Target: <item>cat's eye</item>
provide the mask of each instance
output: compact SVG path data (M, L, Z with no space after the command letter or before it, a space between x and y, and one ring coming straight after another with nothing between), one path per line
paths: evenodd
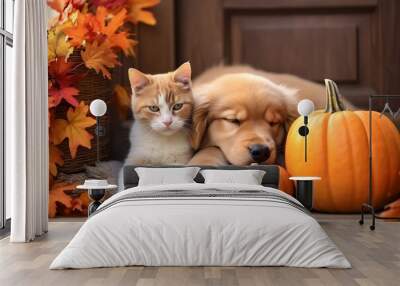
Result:
M178 103L173 106L173 110L176 111L180 110L183 106L183 104L182 103Z
M160 110L158 106L154 105L148 107L150 111L154 112L158 112Z
M231 123L232 123L236 125L240 125L241 121L240 123L240 120L236 119L224 119L230 122Z

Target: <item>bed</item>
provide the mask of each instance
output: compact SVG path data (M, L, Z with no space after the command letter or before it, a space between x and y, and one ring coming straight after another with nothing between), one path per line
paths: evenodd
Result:
M205 184L201 174L196 175L195 183L146 186L138 186L139 177L135 170L137 166L127 166L124 170L124 181L126 190L118 193L105 201L99 208L84 224L72 240L50 265L50 269L109 267L137 265L152 266L273 266L351 268L350 264L342 253L330 239L318 223L298 201L277 189L279 182L279 169L275 166L251 166L247 167L225 166L217 169L254 169L266 171L260 185L230 184ZM212 169L217 167L200 166L204 169Z

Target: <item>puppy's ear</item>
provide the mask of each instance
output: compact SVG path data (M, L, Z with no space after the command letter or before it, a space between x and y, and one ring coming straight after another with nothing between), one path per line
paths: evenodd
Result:
M294 90L292 95L286 97L286 118L284 126L285 130L286 135L292 123L300 116L297 110L297 106L298 102L297 97L297 90Z
M194 150L198 150L201 144L202 140L207 128L208 122L207 121L209 111L210 103L207 99L197 105L194 110L193 117L192 131L191 138L191 144Z
M128 71L129 78L132 90L135 96L136 95L145 87L150 83L150 81L147 75L136 69L132 68L131 67Z
M186 62L176 69L173 75L173 78L176 83L184 89L186 90L191 88L191 67L190 62Z

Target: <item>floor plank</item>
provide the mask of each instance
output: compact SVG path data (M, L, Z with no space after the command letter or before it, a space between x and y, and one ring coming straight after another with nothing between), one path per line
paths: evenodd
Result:
M82 285L86 286L97 285L172 286L190 285L197 286L214 286L218 285L235 286L294 285L316 286L323 285L385 286L400 285L398 275L400 271L400 222L392 222L378 221L377 228L373 233L368 229L368 225L359 226L357 222L359 216L349 215L325 215L314 215L331 238L345 254L352 264L353 268L348 270L336 269L314 269L279 267L129 267L77 270L64 270L52 271L48 270L49 265L54 258L67 244L83 223L80 219L75 219L66 221L54 220L49 224L49 233L29 244L10 244L8 238L0 240L0 286L17 286L54 285L61 286Z

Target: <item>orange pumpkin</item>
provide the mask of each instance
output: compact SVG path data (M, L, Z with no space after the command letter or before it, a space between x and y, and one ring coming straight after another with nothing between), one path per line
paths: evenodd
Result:
M346 111L339 97L339 92L335 83L330 80L326 80L327 96L327 102L326 109L313 112L309 117L308 154L308 161L304 161L304 137L299 135L298 130L303 124L303 117L298 118L292 125L288 134L285 153L286 167L291 176L320 176L323 180L315 182L314 191L314 209L319 211L344 213L355 212L360 212L362 203L368 202L369 176L369 111ZM376 112L372 112L372 176L373 180L372 203L377 208L381 208L386 204L400 195L400 134L393 122Z

